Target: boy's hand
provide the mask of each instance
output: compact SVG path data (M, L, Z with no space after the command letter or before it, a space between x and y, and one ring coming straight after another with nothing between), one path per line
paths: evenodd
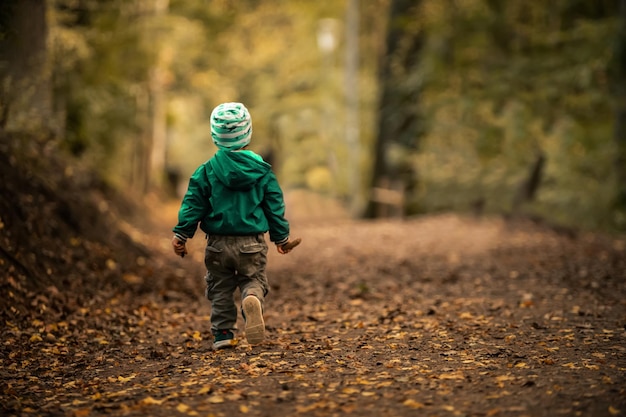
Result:
M180 240L175 236L174 236L171 243L174 251L176 255L183 257L188 253L186 248L186 244Z
M277 249L280 254L286 254L288 253L301 243L301 238L297 238L293 240L289 240L285 243L283 245L277 246Z

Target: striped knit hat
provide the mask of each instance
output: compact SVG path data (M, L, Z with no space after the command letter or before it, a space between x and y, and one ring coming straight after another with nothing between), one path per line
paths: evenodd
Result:
M252 131L251 117L247 109L243 104L231 102L229 103L223 103L217 106L213 111L210 118L211 134L213 141L218 148L226 150L238 150L249 144L251 139Z

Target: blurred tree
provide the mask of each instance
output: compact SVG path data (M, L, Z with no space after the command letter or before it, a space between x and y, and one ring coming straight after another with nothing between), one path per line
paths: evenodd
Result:
M359 63L359 28L360 4L359 0L349 0L346 9L346 43L345 48L346 52L345 75L346 119L345 137L348 155L347 165L348 191L350 198L350 210L355 214L362 209L361 193L359 181L360 173L360 156L361 150L359 120L359 73L358 69Z
M204 98L211 95L211 91L203 91L197 82L208 70L211 54L208 44L211 40L203 28L215 10L206 7L190 8L194 5L201 6L204 2L199 0L185 2L187 8L181 9L181 1L153 0L149 1L95 0L55 0L54 27L56 102L65 123L62 143L76 156L89 161L117 185L131 189L140 195L159 188L167 175L168 141L170 126L180 120L172 115L171 102L185 96L188 104L197 96ZM196 13L190 20L184 12Z
M617 173L617 188L616 209L619 213L619 226L626 229L626 0L620 0L619 19L619 27L616 39L614 53L612 59L610 68L612 77L613 91L615 102L615 138L616 150L615 165Z
M324 191L334 188L344 195L348 193L347 164L337 162L346 156L343 84L340 80L344 67L337 59L343 39L340 19L347 5L342 2L297 2L280 0L281 8L274 2L248 0L237 2L194 0L100 0L54 0L51 16L55 97L55 107L62 123L59 130L63 145L73 154L101 170L110 180L122 187L130 187L139 194L160 183L161 177L183 178L214 152L209 133L209 113L214 106L223 101L244 101L252 111L255 127L254 147L262 153L273 155L287 186L305 186ZM336 50L329 56L325 67L315 44L316 25L326 17L337 21ZM377 9L384 0L367 3L365 15L382 22ZM357 81L374 91L372 79L360 67ZM320 138L320 125L328 130L328 137ZM376 32L368 33L365 39L376 39Z
M0 126L10 130L43 130L44 134L52 132L51 105L52 93L49 68L47 64L48 58L47 47L48 31L46 19L47 5L46 0L5 0L0 5Z
M113 0L55 0L51 17L53 29L55 100L58 113L64 122L60 143L73 154L90 163L108 177L118 178L138 191L146 190L148 178L146 174L149 170L150 100L148 80L149 71L156 59L153 45L142 44L144 23L152 13L146 2ZM120 150L126 150L120 159Z
M420 168L419 202L422 210L467 210L482 201L486 210L499 213L511 211L528 197L524 205L524 212L545 216L556 222L583 224L588 227L609 227L614 218L609 203L613 196L615 172L608 163L614 144L610 128L612 124L606 69L611 50L606 40L615 37L616 3L612 1L576 2L562 0L546 3L515 0L504 2L494 0L450 1L446 3L424 0L419 18L425 26L426 40L419 69L424 82L421 98L423 112L428 124L419 152L412 162ZM528 192L532 183L535 192Z
M168 82L167 78L173 55L172 46L160 39L157 45L156 58L153 66L149 71L149 78L148 82L151 99L151 109L150 113L151 119L151 139L148 145L149 151L149 168L147 174L149 187L153 190L163 187L166 174L167 125L166 109L167 103L166 91ZM169 8L169 0L154 0L154 13L155 19L163 19Z
M371 184L372 191L365 213L365 217L376 217L389 211L382 208L392 205L402 213L405 211L403 195L412 194L416 188L417 175L407 156L417 149L419 136L423 128L420 118L420 92L421 84L417 72L423 41L422 29L414 17L421 3L410 0L392 0L386 39L386 50L380 61L379 80L381 91L378 109L378 127L374 150L374 160Z
M163 177L184 178L215 151L210 139L208 117L214 105L224 101L243 101L251 110L254 122L254 149L272 155L285 187L304 187L345 199L354 196L353 144L374 150L363 154L360 163L370 165L366 187L375 190L365 212L376 217L381 207L399 207L408 214L441 210L466 210L476 206L497 214L514 210L546 216L556 221L594 227L623 223L624 187L624 34L618 35L619 3L613 0L533 2L522 0L373 0L360 3L358 43L347 29L358 20L347 20L358 0L312 2L287 0L51 0L0 1L0 68L3 78L0 114L6 127L50 108L49 81L52 75L54 115L42 118L57 132L63 146L77 157L101 170L112 182L142 195ZM321 22L331 22L332 48L323 52L315 42ZM10 91L21 91L20 98L35 101L20 108ZM345 90L359 91L359 99L346 102ZM16 89L16 76L28 81L25 90ZM358 133L349 130L359 109ZM36 29L17 37L31 23ZM26 61L37 62L28 74ZM607 39L617 39L614 49Z

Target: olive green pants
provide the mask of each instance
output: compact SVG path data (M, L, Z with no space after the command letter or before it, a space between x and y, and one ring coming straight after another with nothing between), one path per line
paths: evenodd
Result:
M211 303L211 330L214 332L218 330L232 330L236 328L237 310L234 297L236 289L240 289L242 301L247 295L254 295L260 300L262 307L269 288L266 273L267 256L268 246L262 233L254 236L225 236L213 235L209 236L205 253L205 264L208 272L205 277L206 283L206 296Z

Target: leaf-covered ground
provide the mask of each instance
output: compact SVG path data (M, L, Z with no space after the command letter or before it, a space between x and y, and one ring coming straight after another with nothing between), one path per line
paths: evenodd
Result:
M271 251L269 270L271 291L266 304L267 342L251 348L242 340L234 350L211 351L210 304L203 297L203 238L199 234L190 244L190 257L176 259L168 246L177 205L158 206L152 221L125 221L92 192L93 182L77 187L71 171L55 170L61 178L37 176L0 149L0 172L11 181L0 183L0 268L1 323L0 368L0 415L77 416L119 415L124 416L299 416L626 416L626 238L562 232L531 223L441 215L400 221L357 222L328 217L335 207L311 204L300 193L287 196L294 236L303 237L302 245L285 257Z

